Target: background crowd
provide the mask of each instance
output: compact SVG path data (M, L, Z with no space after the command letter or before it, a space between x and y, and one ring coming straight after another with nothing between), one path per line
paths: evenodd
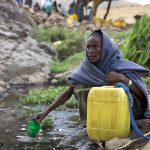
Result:
M37 1L29 0L16 0L16 4L20 6L19 7L27 6L32 9L33 9L34 12L43 11L49 16L51 15L53 11L54 11L60 14L61 16L66 17L74 15L76 15L79 22L81 22L85 19L91 22L93 17L93 3L91 2L88 4L86 8L85 8L84 4L82 0L73 0L70 4L68 9L64 7L62 3L58 2L55 0L35 0Z

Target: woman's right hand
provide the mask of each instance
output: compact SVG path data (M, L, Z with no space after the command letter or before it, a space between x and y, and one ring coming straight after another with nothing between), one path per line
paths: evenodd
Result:
M36 120L41 122L45 117L46 116L46 112L43 112L36 114L35 118Z

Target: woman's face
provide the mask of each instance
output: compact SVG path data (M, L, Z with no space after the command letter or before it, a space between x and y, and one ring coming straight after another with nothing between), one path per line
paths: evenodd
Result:
M86 48L87 56L90 62L90 63L94 64L98 64L101 58L101 46L102 48L101 43L100 38L99 38L95 36L90 36L88 40L87 39Z

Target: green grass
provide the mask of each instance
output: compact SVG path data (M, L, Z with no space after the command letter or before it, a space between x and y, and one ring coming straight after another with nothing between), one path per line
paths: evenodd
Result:
M67 29L63 27L57 27L53 26L55 27L40 28L34 30L36 30L33 35L33 39L34 38L39 42L46 42L44 41L51 43L58 41L65 40L66 38Z
M77 105L77 101L73 95L67 102L66 100L65 106L69 108L77 108L78 106Z
M85 51L82 52L78 53L77 53L72 56L71 56L63 61L60 61L58 60L53 63L51 67L51 71L57 73L61 73L65 72L69 70L71 70L76 66L78 66L85 57Z
M52 103L59 94L63 91L64 91L65 87L60 86L58 87L50 86L49 88L43 89L42 88L36 89L29 91L30 92L26 95L22 95L21 98L21 100L22 104L27 105L42 104L47 104Z
M53 102L66 88L65 86L60 86L56 87L52 86L48 88L43 89L45 88L43 88L35 89L30 91L27 95L22 95L21 98L21 103L24 105L28 105L45 104L49 104ZM77 106L77 102L74 97L73 95L64 105L67 107L72 108L76 108ZM31 108L32 112L33 114L34 112ZM30 112L31 114L31 111Z

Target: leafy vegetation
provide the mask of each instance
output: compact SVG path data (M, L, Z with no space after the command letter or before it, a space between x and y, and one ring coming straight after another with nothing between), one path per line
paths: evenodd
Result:
M56 73L60 73L65 72L74 68L74 67L79 65L84 58L85 56L85 51L82 52L78 53L77 53L69 57L63 61L58 60L53 63L51 67L51 71Z
M73 95L67 102L66 100L65 106L69 108L77 108L77 101L74 97Z
M66 88L65 86L61 87L63 86L56 87L52 86L51 87L44 89L41 88L32 90L26 95L22 96L21 99L22 104L27 105L43 104L47 104L51 103L57 98L59 94L63 92ZM73 108L77 107L77 103L73 95L65 104L66 107ZM30 112L31 114L31 110L33 114L34 112L31 108Z
M46 28L36 29L36 31L33 35L33 39L34 38L39 42L43 42L48 41L46 42L52 43L57 41L61 41L66 39L66 35L67 29L63 27L57 27L53 26L55 27L50 27Z
M142 16L141 19L136 22L130 31L122 47L124 56L125 58L133 61L137 63L146 67L150 68L150 35L150 16L149 16L145 14L145 15Z
M48 116L46 117L42 120L41 127L43 129L48 129L52 127L54 122L52 118Z
M64 60L70 56L78 52L80 52L84 51L85 40L84 33L85 32L77 32L74 30L72 30L68 33L70 34L67 34L66 38L62 43L59 49L58 50L58 59L63 60Z
M59 87L61 86L57 87L51 86L49 88L43 89L42 88L36 89L29 91L30 92L26 95L21 97L21 102L25 105L41 104L45 104L52 103L55 99L65 88L66 87Z
M34 33L33 38L40 42L46 41L50 43L52 45L54 43L59 41L60 45L56 47L58 50L58 59L60 60L64 60L68 57L78 52L82 52L84 49L85 42L85 38L89 35L89 32L84 30L82 31L77 31L73 29L68 29L64 27L59 27L55 26L57 27L50 27L45 29L41 29L37 30L38 31ZM55 48L55 43L54 46Z

